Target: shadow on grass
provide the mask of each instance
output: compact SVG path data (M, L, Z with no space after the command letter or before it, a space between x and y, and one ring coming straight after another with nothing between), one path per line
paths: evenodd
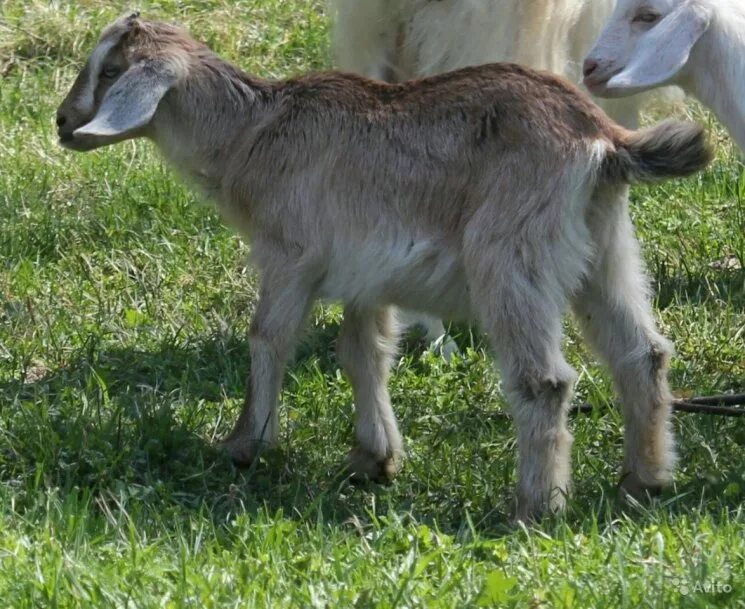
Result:
M713 296L722 301L731 303L732 307L739 312L745 310L745 269L736 269L707 274L693 273L687 273L685 268L670 269L663 263L657 263L654 283L656 287L657 305L663 309L676 301L684 301L693 304L702 304L711 300Z
M0 403L6 405L1 414L13 432L0 440L0 480L13 485L40 490L54 488L63 493L88 493L100 500L121 495L137 497L156 512L205 511L219 525L241 513L278 512L305 520L341 523L369 516L371 506L397 513L417 511L411 497L438 495L438 510L431 518L456 528L462 525L463 505L468 499L472 512L496 525L507 518L489 505L489 499L459 496L457 487L434 491L410 475L388 487L372 484L352 485L343 470L344 454L354 440L350 412L331 411L327 420L304 413L281 448L266 453L248 470L237 470L215 444L218 437L228 431L243 399L248 368L248 342L245 338L227 334L192 343L164 343L154 349L98 347L95 343L86 344L69 364L57 370L31 371L25 378L0 384ZM332 324L308 333L287 373L302 380L320 371L325 383L337 378L334 343L339 328ZM423 344L414 335L402 343L403 354L420 350ZM463 426L475 424L464 416Z
M246 339L228 335L184 345L165 344L151 351L124 348L99 350L91 344L69 365L34 379L0 384L0 398L10 434L1 439L0 480L8 484L39 490L54 488L71 495L83 492L95 498L96 505L124 496L157 514L172 514L174 527L189 512L205 513L219 526L242 514L275 513L310 523L339 524L377 519L386 514L435 523L445 532L458 533L473 525L479 534L494 537L509 533L514 462L513 430L503 417L488 418L465 410L450 413L443 443L473 442L465 462L441 459L436 437L431 437L421 459L408 463L399 480L389 487L350 484L341 468L345 451L352 441L351 419L332 411L317 419L305 415L282 448L265 454L248 470L238 471L213 443L214 435L226 432L236 412L222 413L225 401L241 403L248 362ZM710 508L713 517L724 507L736 508L742 501L745 481L739 467L725 467L716 481L691 481L678 496L665 495L671 515ZM338 328L330 325L312 332L300 347L289 373L306 380L310 368L321 373L325 383L336 376L333 343ZM616 501L612 482L580 481L569 521L582 529L588 521L582 511L595 504L604 516L612 519L622 508ZM498 476L489 473L496 453L479 445L478 433L495 438L502 451ZM421 418L422 412L402 416L403 428L412 428L413 416ZM452 467L471 468L470 473L444 471ZM420 349L415 340L404 349Z

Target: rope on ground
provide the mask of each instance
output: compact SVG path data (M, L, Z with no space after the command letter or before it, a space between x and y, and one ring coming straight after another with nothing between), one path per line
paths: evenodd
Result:
M733 417L740 416L745 416L745 394L722 394L724 395L704 396L696 397L688 399L677 399L672 402L673 411L682 412ZM584 403L571 409L570 414L586 413L591 412L594 408L592 404Z

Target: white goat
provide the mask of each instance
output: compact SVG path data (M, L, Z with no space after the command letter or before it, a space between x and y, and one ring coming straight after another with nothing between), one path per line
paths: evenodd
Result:
M609 120L581 91L561 79L508 64L493 64L395 86L333 71L272 83L242 73L175 26L142 20L135 14L110 24L57 112L60 140L67 148L84 151L138 136L151 138L167 159L214 200L222 213L252 241L252 255L261 275L260 296L250 332L251 371L245 407L224 445L237 463L249 463L263 444L276 442L278 431L277 402L285 365L309 309L316 298L340 299L346 306L337 350L355 392L357 446L349 462L354 475L392 477L403 446L386 387L396 337L390 314L391 304L477 322L493 338L519 435L519 514L525 518L562 505L569 486L570 437L565 418L575 374L560 353L562 315L571 302L591 342L609 362L624 401L626 426L625 488L638 494L669 481L673 460L666 367L670 348L655 328L638 250L626 206L628 183L691 173L707 164L711 156L700 126L672 122L639 132L630 132Z
M336 67L386 81L397 82L436 74L464 67L496 62L512 62L562 75L577 83L582 80L582 60L613 11L614 0L329 0L334 26L334 58ZM642 98L607 101L602 104L607 113L626 127L637 127Z
M564 75L574 82L581 81L582 59L612 12L614 0L396 0L329 0L334 21L334 55L337 68L392 82L397 82L436 74L464 67L494 62L512 62ZM399 319L406 325L418 325L423 327L430 342L442 337L442 349L445 357L458 350L454 342L447 334L441 321L431 316L402 311ZM608 101L602 104L607 113L626 127L638 126L641 97Z
M745 2L741 0L619 0L617 7L584 63L585 84L597 96L620 97L668 84L676 84L711 108L741 148L745 151Z

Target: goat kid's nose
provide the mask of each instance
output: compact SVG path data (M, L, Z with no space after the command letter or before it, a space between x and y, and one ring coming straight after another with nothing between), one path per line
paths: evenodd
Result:
M64 126L66 122L66 117L62 115L57 115L56 122L56 126L60 127Z
M590 76L598 67L598 62L592 59L586 58L583 64L583 73L584 77Z

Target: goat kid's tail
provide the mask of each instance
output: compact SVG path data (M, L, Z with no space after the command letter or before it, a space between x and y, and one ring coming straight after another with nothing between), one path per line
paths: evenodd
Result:
M667 178L687 176L705 168L713 158L714 155L704 128L698 124L673 120L665 120L651 127L635 131L623 131L615 142L616 151L608 153L603 162L601 172L606 181L631 183L644 182L651 182Z

